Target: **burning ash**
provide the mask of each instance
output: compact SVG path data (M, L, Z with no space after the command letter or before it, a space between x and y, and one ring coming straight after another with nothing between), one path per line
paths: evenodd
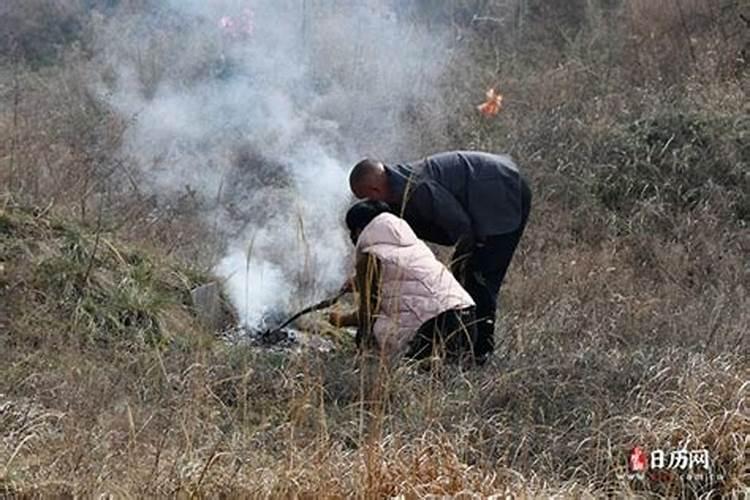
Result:
M334 343L329 339L317 334L302 331L291 326L280 328L278 326L288 319L289 314L278 311L270 311L263 315L257 324L238 325L222 332L221 337L228 343L232 345L246 345L282 351L316 350L322 352L329 352L335 349Z
M291 310L327 295L340 284L347 269L349 246L340 221L349 199L347 176L349 166L366 154L401 158L415 156L409 132L420 124L402 125L404 110L416 102L436 103L440 97L435 88L446 58L443 41L420 26L407 25L389 8L390 2L364 1L360 2L281 0L173 0L156 3L150 14L135 16L124 7L114 18L102 19L97 29L99 45L97 55L111 69L95 82L96 90L130 122L121 152L141 173L145 183L138 187L164 200L176 199L189 191L214 234L206 238L223 248L214 270L226 279L226 288L245 325L259 325L268 311Z

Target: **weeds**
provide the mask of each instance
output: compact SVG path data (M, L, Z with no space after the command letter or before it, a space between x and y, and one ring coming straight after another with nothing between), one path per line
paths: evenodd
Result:
M9 277L16 288L14 292L28 302L19 310L33 315L35 310L53 310L60 317L62 330L73 332L82 339L91 339L106 343L118 338L128 339L136 343L157 344L169 340L163 330L164 316L172 314L188 314L190 285L193 281L180 271L166 268L136 251L119 249L98 231L94 234L82 227L38 218L25 210L13 209L3 213L5 233L0 240L0 258L11 270L20 273Z
M627 214L635 206L645 201L656 200L682 212L691 210L710 197L712 190L719 190L739 222L746 222L750 189L746 173L749 159L747 146L742 144L749 131L750 122L740 117L730 117L708 121L699 116L666 115L637 121L623 131L605 139L594 147L603 154L604 162L594 172L592 191L608 209Z
M145 196L140 177L118 153L129 119L102 105L85 84L91 72L111 72L91 52L90 33L106 24L128 27L128 20L158 6L150 1L61 2L12 2L1 11L0 78L0 162L0 353L0 496L94 496L423 497L427 495L596 498L740 497L750 485L747 464L750 297L748 293L748 131L745 62L747 1L579 1L556 5L535 0L424 2L400 7L395 14L455 34L449 75L434 84L444 90L441 102L414 102L394 114L409 126L396 154L411 158L442 149L470 148L512 152L531 181L536 196L530 224L503 290L497 359L481 370L424 373L406 364L387 372L355 356L346 332L336 332L338 351L329 354L276 352L220 343L192 317L188 291L211 278L201 271L212 251L211 229L197 216L205 207L188 192L165 203ZM214 41L183 48L177 25L169 25L143 46L135 66L146 97L170 70L190 82L233 70L218 60ZM673 474L639 480L628 477L627 454L635 444L649 450L708 449L712 473L695 477ZM260 162L242 145L233 159L238 177L226 179L226 193L247 183L268 183L283 193L292 182L270 162ZM474 108L490 85L505 93L504 109L493 122L478 117ZM250 198L236 210L263 217ZM176 65L167 64L187 50L199 55ZM311 330L330 329L313 319Z

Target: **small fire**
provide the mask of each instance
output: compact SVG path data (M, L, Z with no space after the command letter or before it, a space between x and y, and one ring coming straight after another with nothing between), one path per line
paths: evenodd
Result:
M486 94L486 101L476 108L485 116L489 117L497 115L501 111L502 107L503 96L496 92L495 88L490 88Z

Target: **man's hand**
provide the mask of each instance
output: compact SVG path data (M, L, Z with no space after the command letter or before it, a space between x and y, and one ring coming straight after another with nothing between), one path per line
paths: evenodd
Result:
M451 271L454 276L462 285L465 284L467 267L476 246L476 242L471 237L463 237L458 243L455 249L450 267Z
M462 258L454 258L450 264L450 270L454 277L463 285L465 280L465 274L466 264L468 259L466 257Z

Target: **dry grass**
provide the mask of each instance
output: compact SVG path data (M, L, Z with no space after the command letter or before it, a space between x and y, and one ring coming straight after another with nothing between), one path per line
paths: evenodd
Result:
M372 381L347 350L331 355L287 355L216 344L170 299L151 312L165 342L147 342L148 321L116 333L117 320L86 328L67 312L42 263L58 258L75 267L77 260L63 236L73 230L41 216L11 208L3 213L2 250L4 309L15 311L2 339L6 360L1 390L3 488L20 495L203 495L341 497L357 492L365 497L479 494L598 496L615 492L628 495L699 496L708 492L729 494L747 487L746 440L750 422L747 409L747 302L742 282L725 275L717 289L690 292L668 277L685 279L690 267L673 258L663 274L634 271L629 247L585 250L571 244L551 262L536 231L520 256L510 284L499 359L480 371L425 374L405 366ZM682 447L710 449L714 470L726 479L685 481L676 475L664 482L640 483L624 479L627 450L634 444L672 449ZM89 284L93 294L114 292L102 275L121 284L144 272L111 259L112 251L135 263L126 250L106 244ZM139 298L184 285L161 273L142 282ZM119 306L114 296L102 303L99 314L120 318L149 304ZM80 256L89 256L96 237L84 229L80 236ZM667 247L656 255L679 255Z
M28 55L1 67L0 152L0 350L0 496L115 496L402 497L448 496L706 498L748 495L750 275L747 76L738 57L745 41L737 12L748 7L741 2L628 2L625 9L609 8L618 2L574 2L559 17L538 2L464 1L412 14L458 34L461 50L444 82L445 102L403 109L403 118L418 124L403 141L415 144L414 155L449 147L512 151L532 181L535 197L531 221L504 289L497 359L484 368L463 373L451 367L429 375L404 365L386 374L353 356L350 343L341 341L338 353L287 354L222 344L196 324L186 304L188 288L209 278L174 259L202 264L207 233L192 199L175 200L167 207L140 193L138 174L118 161L117 146L129 118L116 115L87 94L85 79L95 62L86 56L84 28L81 47L56 37L51 48L32 36ZM715 475L692 479L676 474L640 481L627 478L627 452L632 447L709 450ZM474 108L490 84L506 93L505 109L495 121L481 120ZM140 11L148 1L122 4L127 13ZM57 3L74 17L78 3ZM30 32L34 22L16 30Z

